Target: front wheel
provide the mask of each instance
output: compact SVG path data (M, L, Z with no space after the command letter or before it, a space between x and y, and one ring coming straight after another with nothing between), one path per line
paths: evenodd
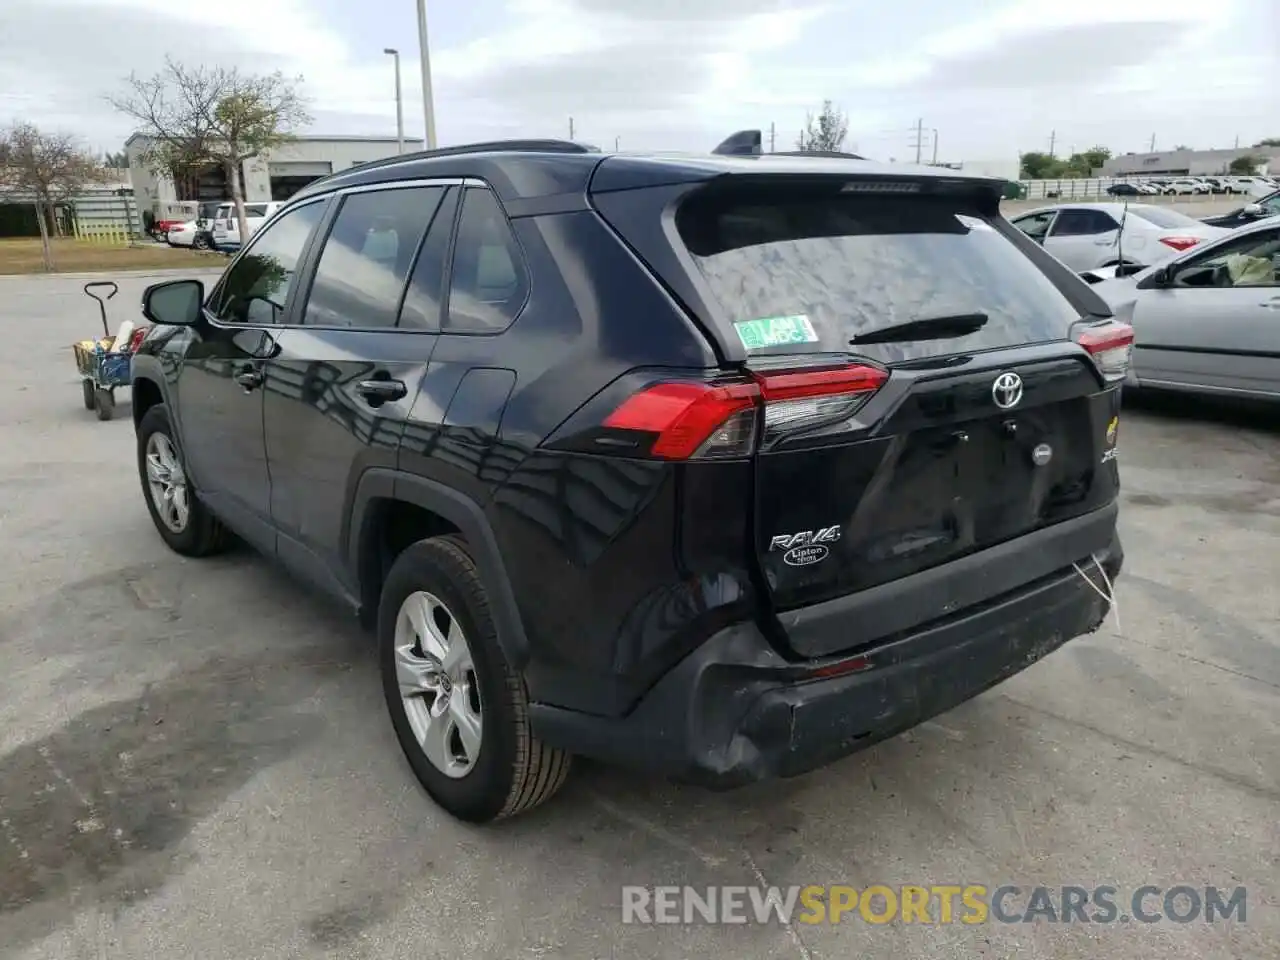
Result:
M146 502L157 531L169 547L179 554L195 557L216 553L224 547L228 539L226 529L194 494L187 476L180 445L176 442L165 404L158 404L147 410L137 427L137 447L138 469Z
M408 547L395 561L385 583L379 607L378 636L384 693L396 736L415 775L436 803L460 820L482 823L508 817L543 803L558 791L569 774L571 756L536 740L529 726L527 696L522 679L510 668L499 644L485 589L465 543L449 536L421 541Z

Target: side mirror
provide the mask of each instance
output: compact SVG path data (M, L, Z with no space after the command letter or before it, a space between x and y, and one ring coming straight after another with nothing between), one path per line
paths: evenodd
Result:
M154 324L177 326L192 326L199 320L204 296L203 283L198 280L182 279L151 285L145 290L142 300L142 313L147 320Z
M1172 273L1168 266L1161 266L1151 273L1137 282L1136 287L1139 289L1156 289L1170 286L1172 278Z
M1256 218L1265 216L1266 212L1260 204L1256 203L1249 203L1242 208L1241 213L1246 216Z

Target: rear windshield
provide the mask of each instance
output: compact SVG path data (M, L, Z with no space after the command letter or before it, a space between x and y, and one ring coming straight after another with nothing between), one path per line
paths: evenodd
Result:
M849 342L853 336L920 319L981 313L989 318L978 332L947 339L861 345L855 351L887 362L1065 338L1079 314L1040 270L975 210L966 207L964 198L863 194L760 187L699 193L684 202L675 217L678 232L730 327L722 332L754 354L855 350Z
M1203 223L1177 211L1151 206L1129 206L1128 211L1128 216L1136 216L1162 229L1171 229L1184 228L1189 226L1198 227L1204 227Z

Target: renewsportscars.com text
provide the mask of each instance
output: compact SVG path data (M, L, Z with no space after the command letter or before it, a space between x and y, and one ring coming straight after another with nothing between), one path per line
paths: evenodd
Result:
M998 886L970 885L874 885L863 888L843 885L682 887L678 886L626 886L622 892L622 921L631 924L793 924L833 924L846 922L921 924L1048 923L1179 923L1232 921L1245 924L1247 916L1247 892L1245 887L1223 888L1180 884L1169 886L1146 885L1127 889L1111 885L1054 887L1008 884Z

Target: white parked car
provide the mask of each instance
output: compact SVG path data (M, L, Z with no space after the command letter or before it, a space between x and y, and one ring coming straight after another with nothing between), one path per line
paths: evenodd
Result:
M233 250L238 248L243 242L239 232L239 225L233 204L227 203L219 206L214 218L212 233L215 248L221 250ZM282 200L270 202L245 202L245 209L248 232L250 236L271 216L285 204Z
M198 220L191 220L170 228L165 238L167 243L171 246L180 247L189 247L199 250L206 250L212 247L212 236L207 226L202 226Z
M1280 217L1273 217L1228 233L1224 238L1200 246L1129 277L1104 279L1092 288L1112 307L1117 318L1132 325L1136 339L1127 379L1128 385L1280 400L1280 270Z
M1276 187L1269 179L1259 176L1239 176L1231 178L1237 191L1255 197L1263 197L1275 191Z
M1164 188L1165 194L1190 195L1208 194L1212 191L1210 185L1196 178L1181 178L1170 181Z
M1164 261L1198 244L1226 234L1228 230L1212 226L1168 208L1140 203L1099 202L1062 204L1037 209L1013 218L1011 222L1070 268L1078 272L1121 263L1137 266L1147 266Z

